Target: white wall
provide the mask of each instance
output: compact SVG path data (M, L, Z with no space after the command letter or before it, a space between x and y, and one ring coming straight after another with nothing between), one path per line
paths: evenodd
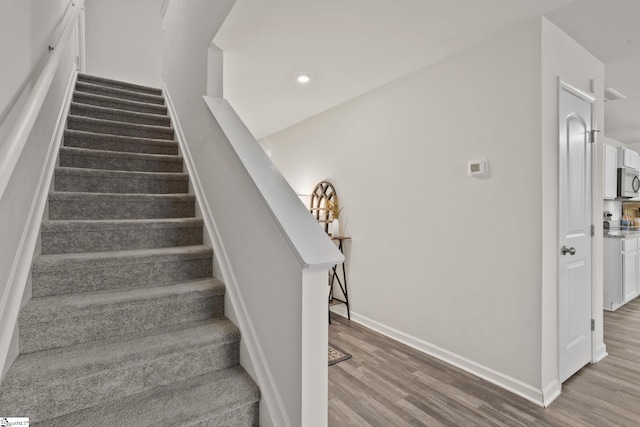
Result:
M0 234L2 241L0 248L0 372L5 372L16 353L15 342L11 339L25 288L28 282L28 274L46 198L48 181L44 170L48 160L49 150L55 160L56 151L51 148L55 143L54 132L59 121L63 104L75 71L75 45L71 34L71 39L33 129L5 191L0 196ZM30 30L23 43L9 51L21 69L28 74L33 70L33 79L37 78L41 67L48 57L48 46L52 39L54 30L61 21L70 0L32 0L31 6L25 9L13 7L4 2L0 6L0 16L16 21ZM15 40L14 27L10 26L0 26L0 40ZM4 88L5 81L0 82L3 87L3 93L11 95L19 86L14 76L12 87ZM22 98L13 108L7 121L14 119L22 106ZM11 122L2 124L2 132L8 132ZM25 88L28 94L32 82L28 82ZM0 61L0 67L4 73L4 61Z
M18 2L7 0L0 0L0 29L2 36L0 40L0 74L2 78L0 85L0 145L4 142L9 126L14 120L7 121L12 107L19 101L23 89L27 86L31 69L31 51L30 47L31 35L31 2L25 1Z
M298 193L309 193L316 182L326 178L334 183L344 208L348 234L353 237L349 259L350 302L356 318L405 338L416 346L433 350L492 379L534 395L540 390L541 334L542 193L540 68L541 64L540 21L531 19L503 36L398 80L309 119L263 141L272 151L272 158ZM491 176L481 179L466 177L467 161L488 158Z
M543 52L542 69L542 159L543 223L542 338L542 384L544 389L551 389L558 377L558 320L557 316L558 292L558 176L558 111L557 107L558 91L557 77L589 94L590 80L595 78L597 85L597 99L595 107L596 121L594 128L602 130L604 126L603 110L604 76L604 65L585 49L545 18L542 18L542 48ZM595 340L596 351L602 356L605 350L603 341L602 290L603 261L602 246L602 229L603 159L602 138L600 138L594 151L593 221L596 228L593 249L593 279L594 289L593 308L597 326Z
M52 41L53 31L60 22L70 0L38 0L22 1L0 0L0 75L3 79L0 83L0 145L4 142L9 130L22 106L37 75L48 55L48 46Z
M336 185L348 220L348 234L353 237L349 260L350 300L355 318L388 334L444 358L538 402L549 403L561 386L557 382L558 345L557 300L558 285L557 172L558 165L557 76L588 91L590 79L596 79L599 93L603 93L604 68L602 63L544 18L535 18L494 40L398 80L305 121L261 142L272 151L272 157L298 193L308 193L318 180L329 179ZM596 358L605 354L602 336L602 259L601 222L597 220L594 253L594 309L598 330L595 339ZM481 179L466 178L466 161L488 158L491 176ZM602 193L601 153L595 156L594 195ZM602 100L600 95L596 106L597 128L603 129ZM601 218L602 202L596 195L593 208L594 218Z
M162 41L163 37L160 12L164 0L86 0L86 73L153 87L162 87Z
M621 145L609 144L611 145L618 146L616 147L626 146L638 152L640 152L640 143L625 144L619 143ZM610 139L609 140L609 141L613 141L617 142L617 141ZM605 142L608 143L610 142Z
M48 54L48 46L58 41L53 39L60 36L59 32L55 31L62 21L65 12L71 3L71 0L31 0L32 5L31 10L31 37L30 41L31 47L31 62L33 66L42 65L43 58Z
M204 105L201 97L207 94L208 81L212 84L216 77L207 74L209 57L208 53L214 35L236 0L227 0L215 2L209 2L202 0L190 0L190 4L174 1L170 1L164 20L164 26L167 32L163 47L163 62L162 67L165 81L172 93L175 102L179 105L187 105L192 108L196 102L198 108ZM193 128L186 126L190 138L201 138L197 131ZM219 13L211 13L210 9L219 9ZM217 78L222 79L221 75Z
M604 136L602 139L603 144L607 144L616 147L620 147L629 146L625 144L614 139Z

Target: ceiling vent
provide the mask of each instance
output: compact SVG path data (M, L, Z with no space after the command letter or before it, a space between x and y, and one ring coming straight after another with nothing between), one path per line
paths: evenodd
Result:
M625 96L611 87L609 87L605 89L605 93L604 98L605 96L605 102L618 100L622 99L626 99L626 96Z

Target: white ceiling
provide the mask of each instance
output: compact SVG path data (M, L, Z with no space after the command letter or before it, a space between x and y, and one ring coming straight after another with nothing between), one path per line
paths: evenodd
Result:
M624 143L640 142L640 26L638 20L640 16L640 0L576 0L571 3L547 14L548 18L605 63L605 87L611 87L626 96L627 99L608 102L605 105L605 135Z
M622 142L640 142L640 120L633 120L640 112L640 84L635 81L640 71L640 26L633 21L640 16L640 0L311 0L238 0L213 42L225 52L224 95L236 109L256 138L266 137L307 118L490 38L525 19L543 14L606 63L607 84L626 95L631 99L606 103L606 135ZM298 73L309 73L314 78L309 85L301 85L294 80Z

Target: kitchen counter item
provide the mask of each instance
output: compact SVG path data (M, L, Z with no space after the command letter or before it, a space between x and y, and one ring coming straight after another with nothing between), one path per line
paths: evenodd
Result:
M623 238L635 236L640 236L640 227L624 227L622 228L612 228L604 230L604 238Z
M620 225L624 227L626 226L630 226L631 224L631 217L628 215L623 215L621 219L621 223Z

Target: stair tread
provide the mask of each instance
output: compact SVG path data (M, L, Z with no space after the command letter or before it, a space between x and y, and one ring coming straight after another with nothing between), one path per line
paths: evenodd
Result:
M80 137L91 139L99 139L101 140L108 139L128 143L136 144L141 143L153 144L165 146L178 146L178 142L174 140L161 139L130 136L110 134L97 133L72 129L65 129L65 135Z
M143 201L147 201L168 199L190 201L195 199L195 195L186 193L153 194L139 193L104 193L82 192L68 192L54 191L49 193L49 200L80 200L84 199L106 201L136 200Z
M99 176L106 177L136 178L159 179L188 180L188 174L183 172L157 172L135 171L108 170L70 167L56 167L55 170L56 174L65 175Z
M68 120L80 122L85 122L99 124L106 124L120 127L124 128L141 129L146 129L158 131L167 133L174 132L174 128L171 126L164 126L150 125L117 121L98 118L83 116L68 114ZM101 134L103 133L97 132L93 132L96 133Z
M88 100L111 104L119 104L127 107L162 112L159 114L167 115L167 106L158 104L113 97L83 91L79 89L75 89L73 96L74 101L84 105L95 105L84 101ZM133 111L126 108L117 108L124 111Z
M92 93L91 91L105 92L110 94L114 97L127 99L127 97L133 97L138 99L147 101L150 103L155 103L159 105L164 105L164 97L161 95L150 94L133 90L129 90L125 89L102 85L78 80L76 84L76 90L79 91Z
M117 85L116 87L128 88L133 91L138 91L144 93L150 93L155 95L162 96L162 89L118 80L111 79L107 78L83 73L78 73L78 81L94 83L94 84L103 85L110 87L109 85Z
M204 296L217 296L224 295L225 289L223 284L215 278L207 278L157 286L145 287L117 290L99 291L39 297L32 298L22 309L20 315L21 325L27 325L31 323L54 322L60 318L72 318L83 314L83 309L93 309L99 311L101 307L112 307L116 304L129 304L141 301L149 302L158 299L171 297L174 301L181 297L187 299L200 298Z
M64 143L63 147L72 147L92 149L99 149L105 151L127 153L145 153L149 154L162 153L169 155L177 155L179 145L177 141L168 139L162 139L120 135L99 133L72 129L66 129L64 132Z
M201 218L189 217L182 218L118 219L55 219L43 221L41 228L41 255L53 254L99 252L125 250L192 246L203 244L203 236L204 222ZM39 287L34 287L35 294Z
M176 154L160 154L133 152L124 152L98 149L102 147L91 147L86 145L83 147L74 147L64 146L59 149L59 167L65 167L119 171L136 171L157 172L184 173L183 161L183 157Z
M188 194L189 177L187 173L181 172L153 172L134 170L129 171L105 169L94 169L79 167L56 167L54 171L54 187L56 191L65 192L121 193L126 194L136 193L147 194Z
M170 125L153 125L127 122L101 118L88 117L79 115L69 114L67 117L67 129L87 131L102 135L119 135L124 136L168 140L172 141L175 140L175 133L174 128Z
M71 110L74 111L79 110L89 112L93 115L88 116L86 115L80 115L74 112L71 114L75 116L98 118L93 116L103 114L118 116L127 116L132 118L162 122L166 123L166 125L162 125L158 124L157 126L170 126L170 118L165 114L161 114L145 113L126 110L81 103L73 101L71 104ZM107 118L102 120L108 120Z
M42 229L48 232L68 232L68 228L73 227L80 231L99 230L113 228L129 228L152 227L199 227L203 225L203 219L194 217L192 218L168 218L146 219L121 219L99 220L48 220L43 222Z
M162 154L141 153L133 152L126 152L103 150L88 148L62 146L60 148L60 152L65 152L72 153L76 155L95 156L102 156L112 158L131 160L142 160L157 161L177 163L182 163L184 159L180 155Z
M241 337L238 328L225 317L187 323L169 327L72 345L67 347L20 355L6 374L0 394L0 407L33 417L35 421L42 417L55 417L92 407L110 401L131 396L155 388L204 374L227 369L238 364L238 343ZM29 390L28 396L21 396L21 387ZM86 393L89 387L92 393Z
M56 425L90 425L96 427L119 425L124 418L128 425L189 425L193 426L216 425L238 426L257 425L257 408L238 416L238 409L249 405L256 406L260 399L260 393L257 386L246 372L239 365L222 370L197 376L181 381L158 387L130 396L115 400L51 420Z
M90 192L78 192L54 191L49 193L49 215L51 220L98 220L121 219L146 219L195 217L195 195L187 193L122 193L106 192L102 193Z
M137 260L147 258L169 258L174 257L191 258L195 258L212 255L212 248L204 245L196 245L192 246L181 246L161 248L124 250L100 252L92 252L39 255L33 262L33 269L51 268L57 264L66 263L65 268L69 268L68 264L80 264L84 262L93 261L118 260L129 263L133 263Z
M48 382L52 381L52 372L57 372L60 380L64 380L67 376L77 376L83 374L78 372L79 367L91 365L95 368L105 364L124 363L128 360L137 359L140 353L160 351L166 352L168 347L183 347L192 346L204 342L215 342L219 345L239 341L240 337L238 330L228 318L218 318L184 324L166 328L140 332L132 334L77 344L66 347L20 355L12 365L3 383L5 386L15 382L23 382L28 378L35 382L40 378ZM40 387L47 387L51 384L40 383ZM33 371L33 365L40 367Z

